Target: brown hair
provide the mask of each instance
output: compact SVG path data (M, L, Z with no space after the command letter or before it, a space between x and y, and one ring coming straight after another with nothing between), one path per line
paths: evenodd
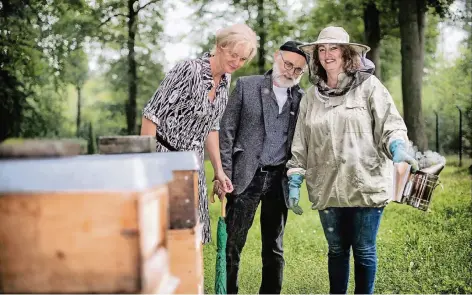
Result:
M361 62L359 54L352 46L341 44L337 44L342 52L342 58L344 62L343 68L345 73L353 73L358 70L361 66ZM320 45L313 46L313 51L311 55L312 59L309 65L310 71L310 80L314 81L315 75L327 82L327 74L325 70L322 66L319 59L318 53L318 49Z

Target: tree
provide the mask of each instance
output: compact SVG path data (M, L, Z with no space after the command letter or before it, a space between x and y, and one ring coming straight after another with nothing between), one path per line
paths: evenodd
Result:
M0 140L10 137L31 136L46 134L57 134L60 127L51 123L59 117L57 108L49 108L60 105L59 101L51 101L61 99L53 93L61 86L64 61L68 53L73 50L82 42L84 29L83 24L89 20L77 16L77 10L86 15L87 7L82 0L68 1L54 0L46 2L35 0L20 0L16 1L2 1L0 11L0 28L7 28L0 33L0 90L2 105L0 109L0 117L3 122L0 126ZM47 93L46 98L41 95ZM40 129L42 127L53 129Z
M137 0L129 0L123 1L119 0L109 1L102 0L97 2L95 9L101 20L101 29L100 38L102 42L112 50L117 51L122 56L126 56L127 98L125 106L127 134L136 134L137 108L138 84L136 53L139 51L149 54L154 50L158 49L159 39L162 28L159 21L162 20L162 1L156 0L151 0L146 2Z
M96 116L95 126L101 129L96 129L97 133L103 131L102 126L108 126L109 121L114 122L115 127L105 130L118 134L129 134L126 123L126 114L125 112L128 95L128 78L125 74L128 67L126 55L115 61L109 62L109 68L106 73L105 83L101 84L107 86L113 93L112 99L108 101L95 101L92 105L93 110L100 110L100 114ZM137 77L136 84L140 86L136 98L136 104L140 112L156 90L160 82L164 77L164 72L161 64L155 61L149 53L139 52L135 55L136 59L136 65ZM119 127L124 126L124 128Z
M225 20L230 19L235 19L235 22L239 22L238 18L243 19L255 32L259 38L259 44L257 56L254 61L232 75L232 81L235 81L239 76L253 74L263 74L273 65L267 61L272 61L272 53L285 41L296 38L299 34L295 33L296 25L296 21L289 19L285 11L281 6L288 7L286 1L266 0L231 0L228 9L222 13L217 15L216 18ZM193 0L199 6L196 20L200 25L196 26L196 30L200 30L204 27L208 26L207 19L215 20L215 16L212 10L214 1L210 0ZM202 49L207 49L211 47L214 41L212 39L202 43ZM228 21L225 21L225 27Z
M399 18L401 41L402 69L402 92L404 111L404 119L408 129L408 136L420 150L426 150L428 146L428 142L425 133L425 125L422 110L422 86L424 66L425 38L425 31L426 13L429 5L433 6L435 10L440 16L445 16L448 5L453 2L450 0L444 2L433 0L399 0Z
M89 122L88 134L87 149L87 153L90 154L95 154L97 151L97 139L94 131L92 122Z
M367 53L367 58L373 61L376 67L375 74L381 80L380 45L381 38L380 21L380 13L374 1L369 1L371 2L366 3L364 9L364 39L366 40L366 44L372 49Z
M66 77L66 81L70 83L75 87L77 94L77 104L76 127L76 136L79 137L81 130L81 121L82 99L82 90L88 75L88 59L86 54L81 48L72 52L71 53L68 58L65 70Z
M425 128L422 110L422 87L423 71L424 33L426 5L424 0L400 0L399 18L401 37L402 71L402 87L404 111L404 119L407 126L409 139L413 141L418 148L423 151L427 149L427 139L424 132Z
M300 25L302 37L306 40L315 40L322 28L331 25L343 27L349 33L351 42L364 43L370 47L371 51L367 53L367 57L375 63L376 67L375 75L380 78L381 70L381 41L390 31L385 28L393 27L389 24L384 24L392 19L386 17L391 13L385 5L379 6L380 1L368 0L352 0L338 1L320 0L312 11L300 18L298 22ZM314 18L317 22L311 22Z

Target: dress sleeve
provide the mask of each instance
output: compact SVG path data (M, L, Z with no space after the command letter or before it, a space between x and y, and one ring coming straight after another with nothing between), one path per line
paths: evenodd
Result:
M142 113L144 117L152 121L157 125L161 124L160 120L165 117L165 114L177 104L181 98L184 98L190 94L192 86L191 82L195 73L195 69L191 61L187 60L179 63L168 72L153 95L144 108Z

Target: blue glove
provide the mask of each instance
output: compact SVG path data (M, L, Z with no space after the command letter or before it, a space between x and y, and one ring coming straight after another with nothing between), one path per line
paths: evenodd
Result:
M298 205L300 196L300 190L301 184L303 181L303 176L297 173L295 173L288 176L289 180L288 185L289 183L289 209L290 209L296 214L301 215L303 212L302 208Z
M410 155L407 152L407 150L406 145L404 141L400 139L397 139L392 142L389 147L389 150L392 155L392 161L395 163L405 162L412 166L411 167L412 172L418 171L419 167L418 162Z

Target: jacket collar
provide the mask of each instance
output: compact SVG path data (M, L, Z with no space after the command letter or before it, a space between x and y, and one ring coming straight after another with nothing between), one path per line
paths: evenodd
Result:
M202 67L202 71L201 73L205 86L208 90L212 88L214 83L213 78L213 76L211 70L210 57L212 56L209 52L205 52L199 59L201 61ZM229 87L230 76L232 76L228 73L226 73L222 76L219 87L220 86Z
M271 69L264 73L264 86L269 89L272 90L272 84L273 86L272 77L273 69ZM294 86L290 88L290 90L293 98L294 97L301 98L305 93L303 89L298 84Z

